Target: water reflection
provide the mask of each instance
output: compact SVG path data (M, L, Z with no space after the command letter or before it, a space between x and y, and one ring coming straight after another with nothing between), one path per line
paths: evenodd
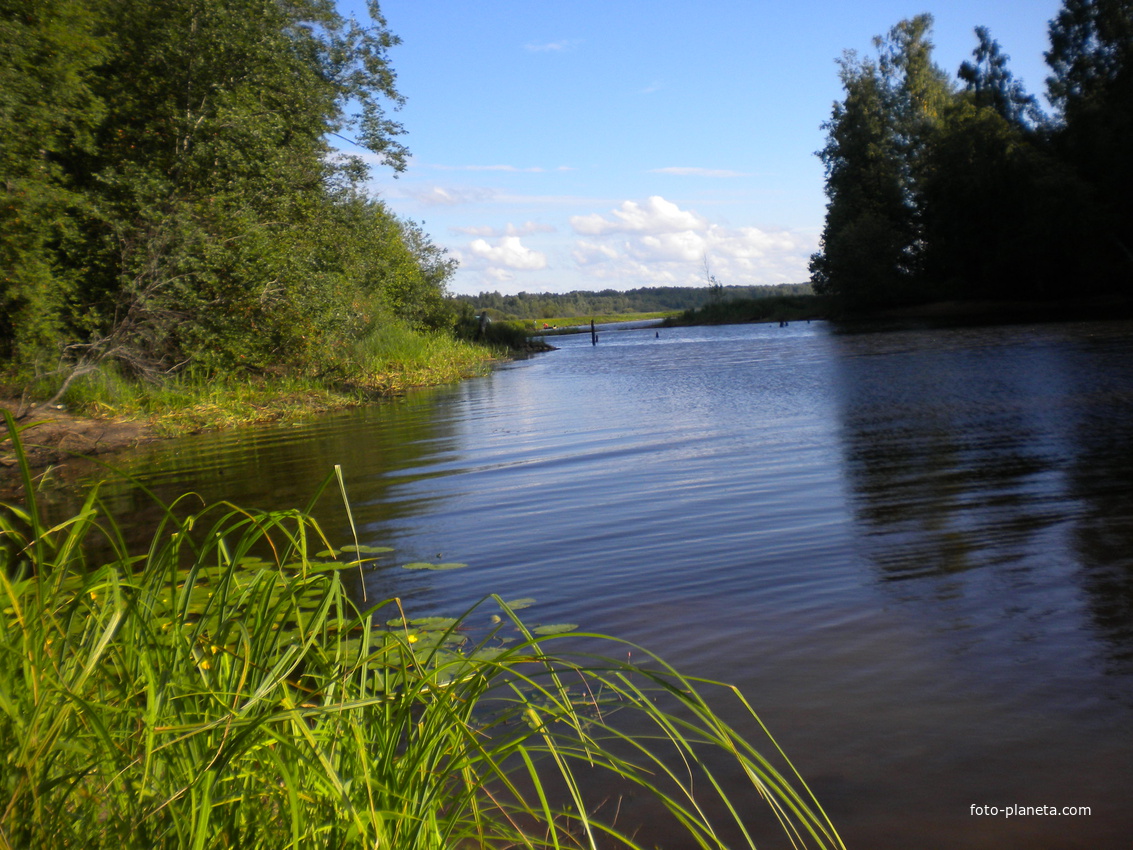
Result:
M1123 783L1133 769L1133 744L1124 733L1133 713L1133 329L1128 323L840 333L819 323L784 328L760 326L607 333L597 347L587 337L558 339L559 350L455 387L293 428L256 429L151 447L126 465L166 497L188 488L263 509L302 505L336 463L344 466L363 543L397 546L397 562L440 559L468 562L471 568L446 574L411 574L389 566L369 576L370 596L402 595L416 613L456 614L488 592L539 600L527 613L531 622L574 622L643 643L684 669L738 684L821 795L851 846L905 848L939 834L939 846L1112 846L1133 827ZM1094 818L1040 828L1033 823L974 823L970 803L1095 805ZM337 494L326 493L315 508L329 535L345 542L349 530ZM107 493L144 529L151 524L144 497L111 486Z
M335 464L343 467L354 522L361 528L395 529L405 520L429 510L428 498L410 502L388 498L386 493L401 480L427 477L429 466L441 464L453 441L451 423L434 413L446 390L422 391L386 404L316 417L303 423L245 428L222 433L210 433L150 445L113 457L110 471L95 467L86 485L100 480L100 494L109 511L121 520L128 542L137 548L145 545L163 517L164 505L178 499L182 512L198 511L203 505L224 501L252 510L309 508L334 546L352 542L352 532L339 488L332 478ZM372 594L395 595L402 577L393 564L379 564L368 575ZM48 505L50 516L63 518L78 508L84 491L58 494Z
M837 334L839 393L846 469L863 555L884 581L935 578L905 595L920 598L930 592L940 604L937 611L961 630L990 630L1017 643L1035 643L1044 651L1074 653L1079 618L1094 622L1114 661L1127 666L1133 656L1133 383L1133 344L1127 324L1088 324ZM987 574L961 582L944 579L981 568Z
M1075 459L1066 477L1080 507L1074 522L1072 546L1081 570L1079 580L1088 597L1093 620L1108 649L1112 673L1133 674L1133 358L1126 340L1095 332L1070 349L1066 359L1083 378L1080 390L1084 401L1075 407L1074 435Z
M845 452L855 511L866 533L870 557L886 579L894 580L994 566L1027 566L1046 543L1043 534L1061 521L1066 423L1059 423L1057 411L1066 391L1056 351L1035 343L1029 330L1008 328L942 332L923 331L839 335L838 377Z

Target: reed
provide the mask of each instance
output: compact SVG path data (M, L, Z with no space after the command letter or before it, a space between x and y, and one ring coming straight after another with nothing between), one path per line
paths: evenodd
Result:
M132 553L93 489L76 515L48 527L40 520L30 474L24 465L26 500L0 509L0 848L275 848L636 847L633 825L600 816L584 788L593 771L606 771L626 790L650 794L673 821L681 846L724 847L724 832L752 844L752 800L761 800L791 847L844 847L832 825L777 746L767 759L715 713L703 693L736 698L753 730L763 727L736 691L683 675L638 647L561 628L529 629L512 605L494 595L453 620L408 618L397 598L359 605L347 594L339 571L363 569L379 552L355 543L335 550L306 511L251 512L226 503L203 505L191 494L167 505L146 549ZM619 650L602 656L581 651L598 640ZM15 422L5 418L22 458ZM644 664L618 660L628 649ZM734 783L726 793L720 760ZM724 823L714 823L708 810L723 812Z

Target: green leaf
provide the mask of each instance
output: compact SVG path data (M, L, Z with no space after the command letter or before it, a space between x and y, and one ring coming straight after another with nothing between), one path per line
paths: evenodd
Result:
M576 630L579 624L550 624L536 627L532 632L536 635L548 635L559 634Z
M349 544L341 547L341 551L346 552L355 552L359 554L378 554L387 553L395 551L392 547L383 547L371 546L363 544Z
M467 564L461 563L442 563L436 564L425 562L414 562L403 565L402 569L411 570L450 570L462 568L467 566Z

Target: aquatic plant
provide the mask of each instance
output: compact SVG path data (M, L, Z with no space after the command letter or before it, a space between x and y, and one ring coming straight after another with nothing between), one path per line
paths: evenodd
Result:
M248 511L227 503L204 505L191 493L167 505L146 549L132 553L93 488L76 514L49 527L40 519L31 475L24 462L25 502L0 506L0 848L249 847L283 848L636 847L635 826L588 792L595 774L604 771L621 793L648 794L686 847L753 846L759 822L750 803L762 800L767 822L794 847L844 847L833 826L777 746L767 759L719 716L704 694L733 697L754 730L763 726L737 691L681 674L642 649L563 624L530 628L516 612L532 602L489 597L457 618L409 618L396 598L369 605L352 601L340 576L390 554L356 542L334 549L307 511ZM23 451L12 419L6 416L18 457ZM457 567L414 563L414 569Z

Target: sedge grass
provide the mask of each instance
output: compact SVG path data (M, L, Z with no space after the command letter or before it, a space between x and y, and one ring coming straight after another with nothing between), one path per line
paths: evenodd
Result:
M396 598L361 609L346 594L338 570L363 568L371 550L355 544L332 550L316 523L303 511L252 512L224 503L202 506L193 495L168 504L146 550L132 554L93 489L76 515L47 528L40 518L25 465L26 503L0 508L0 848L283 848L636 847L634 825L600 817L585 790L586 777L601 769L630 791L649 794L672 819L678 846L723 847L725 832L752 847L752 800L781 826L779 846L843 848L831 823L772 741L768 759L719 718L702 693L737 699L754 730L762 724L736 691L680 674L641 648L612 643L647 664L556 649L587 645L600 636L527 627L513 605L493 596L453 620L409 619ZM715 764L722 757L744 784L726 786ZM637 715L651 732L630 734L625 714ZM708 811L723 811L723 823L713 822Z
M470 376L482 374L504 354L498 349L462 340L442 332L415 329L393 320L379 324L350 344L342 361L320 376L281 367L273 372L216 372L191 366L153 382L124 377L115 363L107 363L72 382L62 400L72 410L87 416L147 421L158 434L170 436L272 421L293 421L315 413L343 409L416 388L453 383ZM34 397L50 398L59 385L54 379L35 382L31 388Z

